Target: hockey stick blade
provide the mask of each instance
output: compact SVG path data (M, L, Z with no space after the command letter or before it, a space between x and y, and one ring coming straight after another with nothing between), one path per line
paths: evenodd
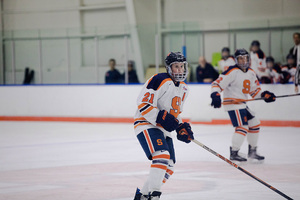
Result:
M250 99L244 99L230 100L226 100L222 102L223 105L236 104L244 103L249 101L264 100L263 96L262 98ZM299 96L300 94L300 93L296 93L298 94L294 94L284 95L276 96L276 98L281 98L288 97Z
M262 180L249 172L236 164L230 160L219 154L213 150L203 144L195 139L193 140L191 140L195 143L211 153L223 160L232 166L238 169L249 176L261 183L267 187L285 198L289 200L293 200L293 199L280 191Z

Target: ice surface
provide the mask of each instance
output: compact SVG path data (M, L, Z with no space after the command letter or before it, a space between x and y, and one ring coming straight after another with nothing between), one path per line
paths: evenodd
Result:
M131 124L44 122L0 122L0 200L122 200L132 200L137 186L141 187L146 179L150 164L146 158L136 138ZM234 200L238 199L247 200L258 199L268 200L285 199L278 194L268 188L197 145L192 143L186 144L174 139L177 162L175 166L175 173L162 189L161 200L197 200L203 199ZM240 164L243 168L294 199L300 199L300 161L299 152L300 128L284 127L262 127L260 136L258 152L266 157L265 163L250 163ZM229 149L233 128L228 126L191 125L196 139L225 157L229 157ZM240 152L247 154L247 144L246 139Z

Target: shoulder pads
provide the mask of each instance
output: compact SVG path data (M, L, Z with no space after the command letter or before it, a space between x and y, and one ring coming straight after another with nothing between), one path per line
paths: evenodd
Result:
M147 89L152 89L156 91L164 82L168 81L172 81L172 80L167 73L161 73L154 75L148 82Z

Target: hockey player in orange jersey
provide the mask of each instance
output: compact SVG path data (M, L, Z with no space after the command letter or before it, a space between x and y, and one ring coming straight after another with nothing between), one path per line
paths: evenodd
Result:
M218 79L212 83L211 95L212 101L212 105L215 108L220 108L222 104L220 94L223 90L223 101L233 101L243 99L247 99L249 94L253 98L258 98L263 97L267 103L275 101L276 97L273 93L266 91L262 92L255 72L250 67L250 62L249 53L244 49L237 49L234 55L236 63L236 65L230 67L220 75ZM232 138L232 144L230 148L230 159L237 161L247 161L247 159L239 155L238 153L243 142L246 137L249 145L248 154L248 158L259 160L264 160L264 156L257 155L257 147L260 128L260 122L255 115L255 113L248 107L246 103L242 103L236 104L232 103L232 104L223 105L230 117L232 123L235 128L235 131Z

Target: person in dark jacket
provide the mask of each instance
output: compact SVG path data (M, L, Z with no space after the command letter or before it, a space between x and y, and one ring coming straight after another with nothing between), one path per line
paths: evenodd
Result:
M106 72L105 77L105 83L121 83L122 81L122 76L118 70L116 69L115 68L116 63L115 59L110 59L109 62L110 70Z
M293 47L290 49L289 54L292 54L294 56L296 64L296 66L299 66L300 64L300 34L299 32L295 32L293 35L294 45L295 43L294 47Z
M210 83L217 79L219 75L218 73L211 64L207 63L205 58L202 56L200 56L199 59L199 64L197 68L196 69L197 82L202 83Z
M286 57L287 62L288 63L282 66L281 67L282 73L284 78L283 79L281 83L286 83L293 82L295 77L296 69L296 60L294 55L290 54L289 53Z
M134 61L130 60L128 62L128 83L139 83L138 77L135 69L135 65ZM125 73L124 71L123 76L122 74L124 81L125 79Z

